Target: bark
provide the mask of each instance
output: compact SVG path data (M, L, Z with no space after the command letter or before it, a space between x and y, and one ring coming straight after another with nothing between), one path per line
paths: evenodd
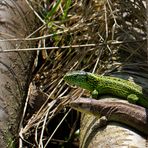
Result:
M32 60L32 52L2 52L2 50L10 49L23 48L31 46L28 42L13 41L7 40L9 41L1 41L5 39L23 38L29 35L29 33L32 28L31 26L34 22L34 16L25 1L20 0L18 1L9 0L4 0L0 2L0 30L1 34L0 43L1 50L0 55L0 88L1 86L0 93L0 147L2 148L9 147L13 147L15 142L14 137L18 137L18 131L19 123L21 118L22 108L24 98L27 91L27 84L28 86L31 70L30 72Z
M120 124L116 122L109 122L107 126L105 127L98 127L99 123L99 119L93 116L87 115L82 115L81 121L80 142L80 147L87 148L97 148L108 147L112 148L119 147L139 147L143 148L147 147L147 138L143 134L138 132L137 130L130 127L123 125L125 124ZM146 65L142 64L132 64L123 68L120 72L112 73L112 75L126 79L132 78L135 82L139 84L143 87L143 93L147 94L145 90L148 90L148 70L147 72L148 67L146 63ZM110 97L102 97L102 99L106 99L111 100L114 99ZM115 99L121 99L119 98L114 98Z

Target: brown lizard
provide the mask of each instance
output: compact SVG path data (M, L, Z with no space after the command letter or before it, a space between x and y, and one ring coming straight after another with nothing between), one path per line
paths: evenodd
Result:
M107 101L97 100L90 98L80 98L76 100L70 102L70 107L84 113L87 113L95 115L95 116L104 117L104 115L108 122L109 121L114 121L125 124L138 130L146 135L148 135L148 109L145 108L140 106L128 103L119 102L111 101Z

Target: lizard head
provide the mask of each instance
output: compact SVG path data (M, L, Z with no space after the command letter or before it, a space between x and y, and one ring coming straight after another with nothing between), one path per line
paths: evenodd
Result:
M85 98L80 98L78 99L77 99L73 101L70 102L69 106L78 111L84 113L92 114L91 111L92 111L91 107L92 107L91 103L91 99Z
M82 71L72 71L74 72L69 72L65 75L63 79L66 80L64 81L70 85L73 85L78 86L82 88L86 89L90 91L93 91L95 88L97 83L96 82L96 78L94 77L97 77L93 74L88 72Z
M79 98L75 100L72 100L69 104L70 107L80 112L84 113L91 114L99 116L101 115L97 112L97 101L99 101L91 98Z

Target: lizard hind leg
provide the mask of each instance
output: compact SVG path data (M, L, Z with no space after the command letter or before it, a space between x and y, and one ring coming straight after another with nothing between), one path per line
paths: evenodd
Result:
M136 103L139 99L137 95L133 94L131 94L127 96L128 103L129 102L135 104L136 104Z

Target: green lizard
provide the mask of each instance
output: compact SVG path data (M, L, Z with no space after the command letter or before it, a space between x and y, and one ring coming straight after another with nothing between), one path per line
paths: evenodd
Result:
M148 100L144 95L142 91L142 87L138 85L133 82L119 78L108 76L103 76L95 74L89 72L79 71L68 72L64 77L64 79L68 84L73 85L75 85L90 91L92 94L93 98L99 98L97 97L101 94L109 94L126 99L131 103L135 103L140 105L146 108L148 108Z

